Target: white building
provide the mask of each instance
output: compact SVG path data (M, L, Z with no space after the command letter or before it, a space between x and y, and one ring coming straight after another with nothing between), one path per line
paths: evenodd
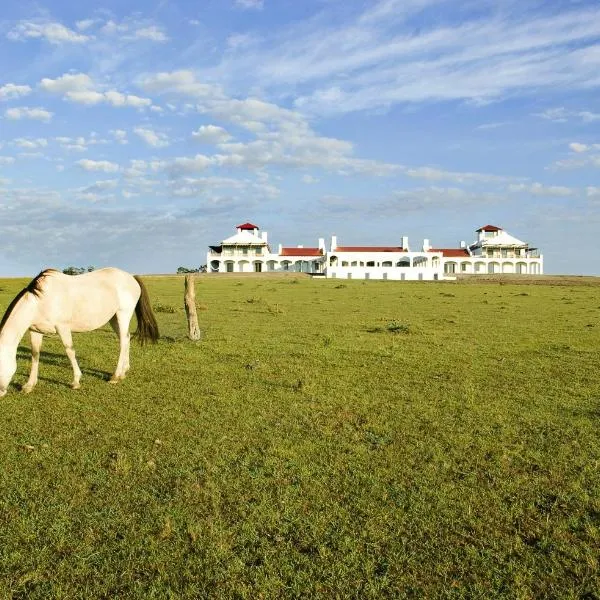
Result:
M329 251L325 245L324 238L320 238L316 247L286 247L279 245L277 252L273 253L267 241L267 232L259 233L259 227L249 222L236 226L236 234L222 241L220 245L211 246L207 255L208 272L265 272L286 271L305 272L330 278L361 279L420 280L437 280L452 278L459 273L502 273L543 274L543 257L536 249L512 236L497 226L487 225L477 230L478 239L469 245L462 241L459 248L432 248L428 239L424 240L420 250L410 250L407 236L402 238L399 246L339 246L336 236L332 236Z

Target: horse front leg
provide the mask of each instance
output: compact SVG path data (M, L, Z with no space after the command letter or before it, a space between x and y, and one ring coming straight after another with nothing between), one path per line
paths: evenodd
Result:
M72 333L70 329L65 327L57 327L57 332L65 348L65 351L71 363L73 370L73 381L71 384L71 389L80 389L80 380L82 373L77 362L72 340Z
M31 349L32 354L30 375L27 382L22 386L21 390L25 393L29 393L32 391L38 380L39 360L43 338L43 334L34 331L30 331Z

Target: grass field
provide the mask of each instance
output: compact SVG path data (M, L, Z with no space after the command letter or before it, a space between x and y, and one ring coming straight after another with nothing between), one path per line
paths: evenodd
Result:
M155 347L132 346L131 373L119 386L105 383L117 360L117 340L109 329L74 336L83 374L81 390L70 391L71 369L58 339L45 338L38 388L25 396L13 385L0 405L0 599L80 598L266 598L600 598L600 287L591 281L541 284L453 283L317 280L293 277L198 277L196 291L203 341L187 341L182 278L145 277L163 336ZM1 311L26 281L0 280ZM29 367L28 340L23 339L15 383L25 383Z

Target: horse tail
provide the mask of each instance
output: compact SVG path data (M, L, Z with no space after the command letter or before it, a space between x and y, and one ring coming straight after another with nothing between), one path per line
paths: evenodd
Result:
M140 277L134 276L140 287L140 297L136 305L135 310L137 321L137 328L135 334L142 346L146 341L150 341L155 344L159 337L159 332L157 324L146 288Z

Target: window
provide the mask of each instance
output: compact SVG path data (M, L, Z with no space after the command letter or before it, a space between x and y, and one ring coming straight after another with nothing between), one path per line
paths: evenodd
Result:
M344 267L347 267L348 265L348 261L342 261L342 265L340 266Z
M370 273L366 272L368 273L365 273L365 279L370 279Z
M352 273L348 273L347 276L348 279L352 279Z
M386 280L388 279L388 274L389 273L385 272L383 274L383 279Z
M375 261L367 261L366 266L369 267L374 267L375 265Z
M246 256L248 255L248 248L242 248L242 254Z
M382 262L382 267L392 267L392 262L390 261L386 261Z

